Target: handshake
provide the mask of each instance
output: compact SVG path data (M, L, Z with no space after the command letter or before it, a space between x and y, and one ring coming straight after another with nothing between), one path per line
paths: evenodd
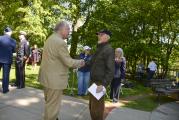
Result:
M74 72L77 71L77 69L85 66L86 64L84 60L82 59L80 60L76 60L76 62L72 68L75 70L73 70Z

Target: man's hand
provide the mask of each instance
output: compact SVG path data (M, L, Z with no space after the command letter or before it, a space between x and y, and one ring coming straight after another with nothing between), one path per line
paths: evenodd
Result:
M97 86L96 93L98 93L102 92L103 88L103 86L101 85L99 86Z
M77 69L73 69L73 72L77 72L79 70Z

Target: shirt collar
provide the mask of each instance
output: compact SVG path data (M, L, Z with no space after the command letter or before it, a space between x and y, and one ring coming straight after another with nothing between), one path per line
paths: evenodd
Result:
M97 47L102 47L110 43L108 42L103 42L105 43L101 43L97 44Z

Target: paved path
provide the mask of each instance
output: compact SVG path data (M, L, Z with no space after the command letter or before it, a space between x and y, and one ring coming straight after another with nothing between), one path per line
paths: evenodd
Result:
M150 112L146 112L132 109L126 108L118 108L114 109L107 117L106 120L150 120L150 116L151 114Z
M146 112L132 109L128 108L119 108L119 107L112 110L108 116L107 116L106 120L179 120L179 102L171 102L173 103L168 103L160 106L153 111L151 112Z
M0 93L0 120L42 120L42 115L44 107L43 103L44 104L43 94L42 90L40 90L32 88L18 89L14 88L10 88L10 92L6 94L4 94ZM152 112L147 112L126 108L119 108L110 109L111 113L107 116L106 120L179 120L179 103L177 102L175 103L171 103L160 106L155 110ZM62 106L61 110L60 115L61 120L90 120L90 117L88 107L88 102L71 97L67 96L64 96L62 102Z
M5 94L0 93L0 120L41 120L42 118L43 108L44 110L43 103L44 105L43 92L40 90L39 90L32 88L19 89L11 88L11 90L9 93ZM61 112L60 113L61 120L90 120L90 116L88 110L88 104L84 102L86 101L81 100L66 96L63 97ZM84 118L86 119L81 119Z
M151 120L179 120L179 102L172 102L174 103L170 103L159 106L156 110L153 111L151 116Z

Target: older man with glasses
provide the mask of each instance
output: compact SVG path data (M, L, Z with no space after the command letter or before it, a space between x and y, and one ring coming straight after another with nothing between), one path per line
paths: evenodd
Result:
M71 58L68 51L66 42L64 40L68 38L70 30L70 28L67 22L63 21L57 24L54 30L54 33L49 37L45 43L43 53L41 65L40 67L39 78L40 83L44 86L45 104L44 120L56 120L58 116L60 109L61 102L62 98L63 89L65 89L67 85L68 79L68 68L79 68L85 65L85 64L84 60L76 60Z
M104 86L106 89L107 87L111 82L112 80L113 79L115 66L114 61L114 50L109 43L109 40L111 36L112 35L110 31L106 30L101 30L100 32L96 33L98 37L98 43L96 52L93 56L91 61L88 63L91 67L91 75L90 73L91 79L90 84L91 84L95 83L97 86L96 92L98 93L102 91ZM104 107L105 109L104 102L104 95L101 99L97 100L91 93L90 95L89 102L89 106L91 117L92 120L104 120Z

